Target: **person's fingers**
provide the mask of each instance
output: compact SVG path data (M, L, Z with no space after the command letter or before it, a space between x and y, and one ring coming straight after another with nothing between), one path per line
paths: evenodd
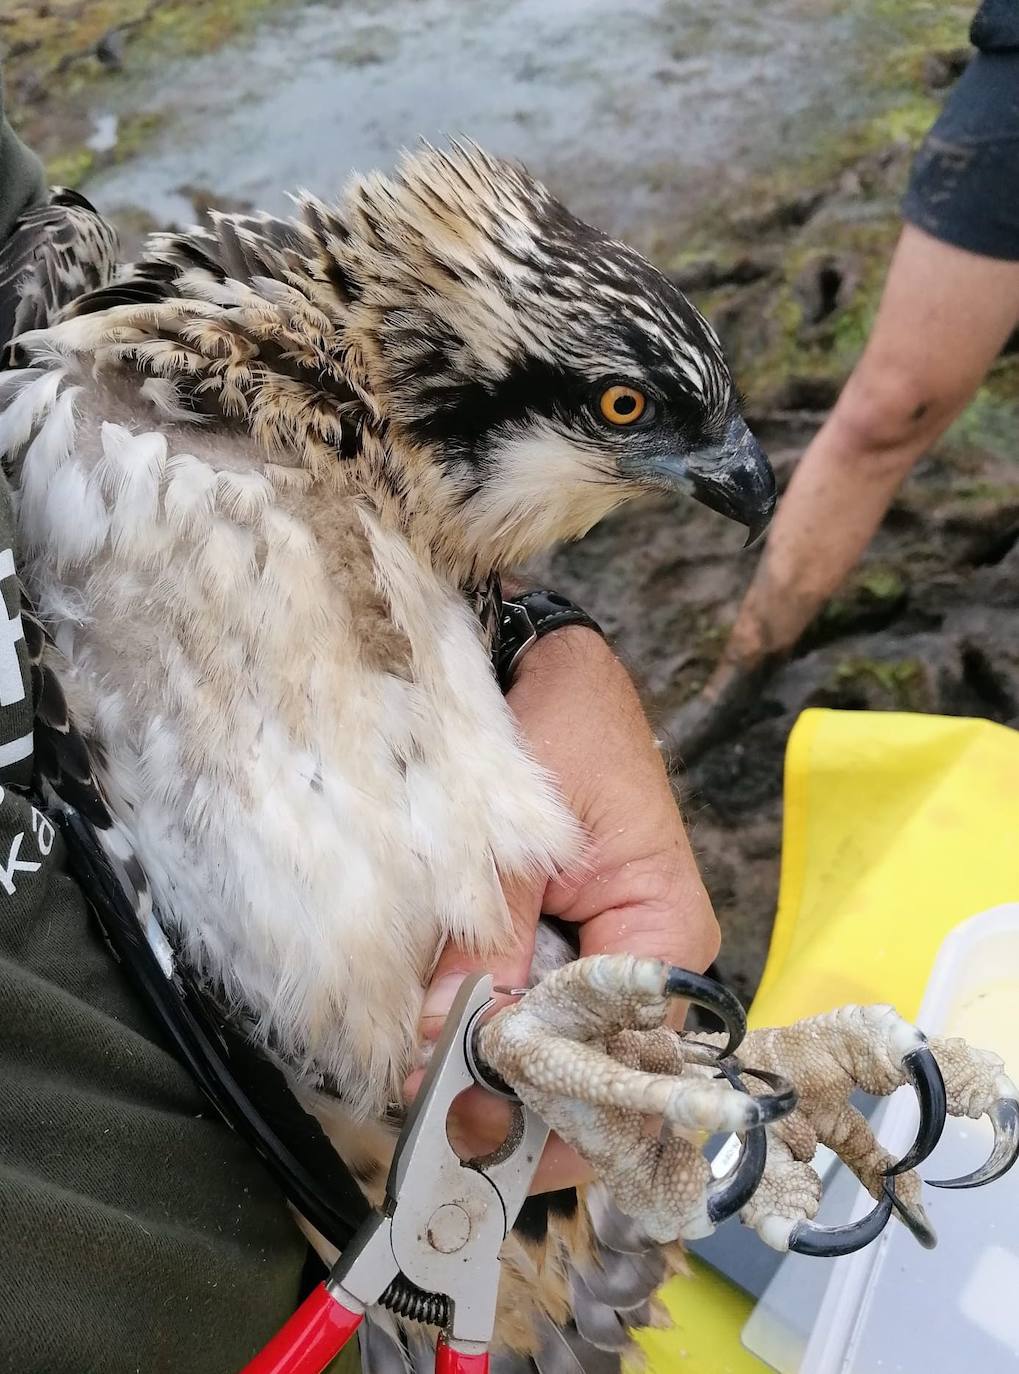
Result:
M700 974L716 959L721 941L720 928L685 834L679 830L669 854L629 860L598 873L598 881L572 890L565 882L551 886L546 896L545 910L577 925L580 956L623 953L659 959ZM670 1011L669 1022L675 1029L684 1027L688 1005L678 999Z
M555 1191L587 1183L594 1177L594 1171L577 1153L558 1136L554 1134L549 1138L530 1188L531 1194Z
M464 949L453 941L448 942L439 957L423 1001L420 1023L421 1039L434 1040L438 1035L465 975L481 970L492 973L495 987L514 988L526 986L533 958L535 938L546 881L539 877L504 881L503 888L511 921L512 939L506 950L498 955L485 957Z
M545 884L544 878L521 878L503 883L513 936L506 949L497 956L482 957L449 941L439 957L423 1002L420 1024L421 1039L428 1042L438 1037L461 984L469 973L481 970L492 973L495 986L510 989L527 986L533 956L535 937ZM490 1154L501 1143L511 1126L511 1108L507 1102L479 1087L469 1090L457 1100L449 1116L450 1141L465 1158ZM424 1070L411 1073L404 1086L405 1099L411 1101L419 1089ZM505 1005L506 997L496 995L496 1006Z
M639 957L656 958L696 973L702 973L714 962L720 948L720 935L712 914L706 914L695 921L677 922L674 908L655 908L643 903L612 908L581 924L579 930L581 957L597 954L630 954Z
M508 905L514 937L510 947L496 958L479 958L449 941L439 958L423 1004L420 1027L423 1040L433 1040L438 1036L461 983L468 973L481 969L492 973L496 987L518 988L527 986L534 952L535 935L546 885L543 878L504 882L504 894ZM450 1113L447 1127L452 1145L465 1158L482 1157L498 1148L513 1126L513 1105L478 1086L459 1096ZM550 1191L583 1183L590 1178L590 1171L576 1153L555 1136L548 1142L532 1184L531 1192ZM410 1102L419 1090L424 1070L412 1072L404 1086L404 1098ZM497 1005L505 1005L506 998L497 996Z
M513 1126L514 1112L512 1104L479 1087L471 1089L456 1100L448 1120L448 1135L453 1148L465 1159L483 1157L495 1151L506 1138ZM552 1191L585 1183L592 1177L592 1170L577 1153L557 1136L553 1134L548 1140L529 1190L531 1194ZM411 1102L419 1089L424 1070L419 1070L410 1076L405 1085L405 1097Z

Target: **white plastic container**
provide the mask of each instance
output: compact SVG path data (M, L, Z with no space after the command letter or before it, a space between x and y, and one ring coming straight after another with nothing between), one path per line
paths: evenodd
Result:
M978 1369L981 1374L1012 1374L1019 1369L1019 1164L1002 1179L981 1189L958 1192L925 1189L923 1200L940 1239L935 1251L923 1251L902 1225L892 1223L872 1247L835 1262L800 1364L800 1374L951 1374ZM917 1022L929 1034L956 1035L1001 1053L1012 1076L1019 1079L1019 903L992 909L960 925L942 944ZM990 1123L950 1120L937 1150L921 1169L921 1176L940 1178L960 1175L979 1165L991 1151ZM916 1107L904 1090L892 1098L876 1123L880 1137L893 1152L907 1149L916 1126ZM854 1216L869 1209L870 1198L860 1189Z

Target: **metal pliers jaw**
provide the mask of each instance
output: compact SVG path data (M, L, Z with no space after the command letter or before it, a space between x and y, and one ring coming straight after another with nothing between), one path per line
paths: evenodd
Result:
M491 975L479 974L465 979L436 1044L421 1088L407 1115L390 1168L383 1207L370 1215L327 1278L242 1374L319 1374L353 1335L367 1310L395 1283L402 1282L402 1303L386 1302L406 1316L441 1326L435 1369L442 1374L485 1374L495 1318L501 1246L525 1199L550 1130L536 1114L519 1104L511 1133L497 1152L481 1161L463 1163L447 1138L447 1117L455 1097L476 1083L488 1086L474 1064L473 1041L481 1016L494 1003Z

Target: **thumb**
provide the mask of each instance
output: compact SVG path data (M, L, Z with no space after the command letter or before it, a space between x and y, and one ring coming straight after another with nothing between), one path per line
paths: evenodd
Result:
M497 955L482 957L464 949L453 940L448 942L439 957L423 1001L420 1024L421 1038L431 1041L438 1036L462 982L469 973L483 971L491 973L496 987L516 988L526 985L529 976L546 880L539 876L503 880L503 890L509 911L512 934L507 950Z

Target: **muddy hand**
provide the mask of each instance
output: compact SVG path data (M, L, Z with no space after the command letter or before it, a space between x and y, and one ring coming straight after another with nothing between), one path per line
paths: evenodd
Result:
M668 748L684 767L690 767L699 756L734 732L743 718L757 702L760 691L780 661L776 658L753 666L722 662L699 693L681 706L664 724L662 731Z

